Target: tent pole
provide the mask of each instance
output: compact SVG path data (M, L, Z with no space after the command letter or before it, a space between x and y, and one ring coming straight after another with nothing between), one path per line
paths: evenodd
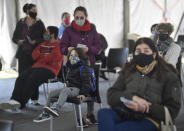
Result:
M183 13L179 23L178 27L174 36L174 40L175 40L178 33L181 25L184 18L184 11Z
M127 37L129 32L129 25L130 27L129 21L130 23L129 16L129 1L127 0L122 0L124 1L123 4L123 45L121 46L126 47L128 47L128 41Z

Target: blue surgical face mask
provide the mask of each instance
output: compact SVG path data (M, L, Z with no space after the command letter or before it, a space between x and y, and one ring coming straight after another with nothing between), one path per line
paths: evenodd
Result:
M157 31L152 31L153 36L154 35L157 35Z
M51 38L51 37L48 33L44 33L43 36L43 37L45 41L49 41Z
M70 56L69 59L71 65L73 65L79 62L80 60L80 58L76 56Z

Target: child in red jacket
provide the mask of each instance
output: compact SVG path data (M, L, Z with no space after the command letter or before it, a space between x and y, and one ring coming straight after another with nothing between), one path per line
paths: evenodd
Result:
M14 109L21 108L21 109L25 107L25 105L30 98L39 87L42 83L47 82L47 80L53 78L58 75L59 71L60 71L61 65L63 59L63 55L61 55L59 41L57 40L58 32L58 28L53 26L49 26L43 37L44 37L45 41L36 47L35 49L32 53L32 57L35 62L35 64L30 68L23 72L16 80L14 89L10 100L6 102L0 104L0 107L4 109Z

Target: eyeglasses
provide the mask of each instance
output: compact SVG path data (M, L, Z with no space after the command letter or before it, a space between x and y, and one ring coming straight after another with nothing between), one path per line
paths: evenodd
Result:
M82 16L80 17L76 16L75 18L76 20L80 19L83 20L85 18Z

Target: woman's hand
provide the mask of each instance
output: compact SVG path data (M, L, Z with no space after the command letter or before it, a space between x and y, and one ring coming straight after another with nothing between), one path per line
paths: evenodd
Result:
M77 98L79 98L83 100L85 99L85 96L83 95L78 95Z
M126 104L125 105L130 109L136 112L139 112L144 113L146 110L146 106L142 105L141 105L138 103L131 101L133 102L130 102Z
M74 47L68 47L68 51L70 52Z
M141 108L140 110L140 105L138 103L131 101L133 102L128 102L130 103L125 104L128 108L136 112L140 112Z
M142 98L141 98L137 96L133 96L132 98L133 102L138 103L140 111L144 113L144 112L148 113L149 111L149 107L151 104L151 103Z
M32 40L30 44L35 45L36 44L36 40Z
M81 47L81 48L86 54L88 51L88 47Z
M23 44L24 40L18 40L18 44L21 45Z

